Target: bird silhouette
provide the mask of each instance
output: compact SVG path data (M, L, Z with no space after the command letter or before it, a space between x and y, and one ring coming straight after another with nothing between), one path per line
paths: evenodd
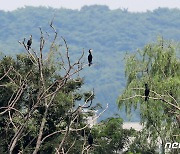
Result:
M148 84L145 84L145 101L147 101L149 97L149 93L150 91L148 87Z
M27 45L28 51L31 47L32 41L32 35L30 35L30 39L28 40Z
M91 147L93 143L93 138L91 132L88 137L88 142Z
M90 67L92 63L92 57L93 59L92 53L92 49L89 49L88 62Z

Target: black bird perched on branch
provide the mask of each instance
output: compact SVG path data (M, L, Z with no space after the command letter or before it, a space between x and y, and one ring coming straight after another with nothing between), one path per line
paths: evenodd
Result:
M32 35L30 35L30 39L28 40L27 45L28 51L31 47L32 41Z
M92 49L89 49L89 53L88 58L89 66L91 66L92 62L92 57L93 59L92 54Z
M93 143L93 138L91 134L91 132L88 137L88 142L91 147Z
M150 90L149 91L148 84L145 84L145 101L147 101L149 97L148 98L149 94Z

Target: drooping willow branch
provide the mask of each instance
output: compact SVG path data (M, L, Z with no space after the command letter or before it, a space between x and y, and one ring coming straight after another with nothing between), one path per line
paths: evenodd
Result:
M150 90L150 92L155 94L155 95L159 97L153 97L149 96L149 99L158 100L160 100L171 106L173 106L175 108L180 111L180 107L178 106L178 102L176 100L173 96L165 95L160 94L154 91ZM135 95L125 98L121 98L120 101L123 101L132 99L138 97L145 98L145 96L143 95ZM163 97L167 96L174 100L174 101L177 105L174 104L170 102ZM143 90L143 91L146 89L142 88L130 88L133 90Z

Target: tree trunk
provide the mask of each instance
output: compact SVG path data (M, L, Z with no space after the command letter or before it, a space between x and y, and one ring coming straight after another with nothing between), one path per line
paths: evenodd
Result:
M39 150L41 144L42 134L43 136L43 131L46 121L47 113L48 109L47 106L43 116L40 128L38 137L35 150L34 150L33 154L37 154L37 153Z

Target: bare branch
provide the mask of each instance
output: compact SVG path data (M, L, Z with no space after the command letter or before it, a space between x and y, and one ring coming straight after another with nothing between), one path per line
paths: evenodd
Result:
M14 127L17 131L17 128L12 119L10 111L8 111L9 119L11 123Z
M92 121L94 121L98 119L108 108L108 104L107 104L105 109L100 113L99 114L99 115L95 117ZM78 129L72 129L71 127L70 131L79 131L84 129L90 125L88 124L83 127Z
M61 133L66 131L63 130L58 130L60 131L56 131L44 137L41 142L42 143L48 138L56 134Z
M7 77L7 74L11 71L12 67L11 65L9 69L7 70L9 71L5 71L7 72L0 78L1 81L6 75Z
M77 139L75 139L72 144L66 152L66 154L68 154L68 153L70 150L75 144Z
M37 66L38 62L34 55L28 50L26 45L25 42L25 37L22 43L19 44L23 45L27 52L30 57L31 62L36 66ZM20 42L20 41L19 40L19 42Z
M61 37L63 40L65 44L66 48L66 54L68 62L69 68L70 70L72 66L71 65L69 54L69 48L65 39L65 37L64 39L61 35Z
M150 97L149 95L149 99L158 100L160 100L171 106L175 107L176 109L180 110L180 107L177 106L170 102L169 102L163 98L161 97L156 98L154 97ZM135 96L131 96L127 98L123 98L119 99L122 101L125 100L123 101L127 100L138 97L145 98L145 96L139 95L133 95ZM156 94L160 96L162 95L158 94Z

